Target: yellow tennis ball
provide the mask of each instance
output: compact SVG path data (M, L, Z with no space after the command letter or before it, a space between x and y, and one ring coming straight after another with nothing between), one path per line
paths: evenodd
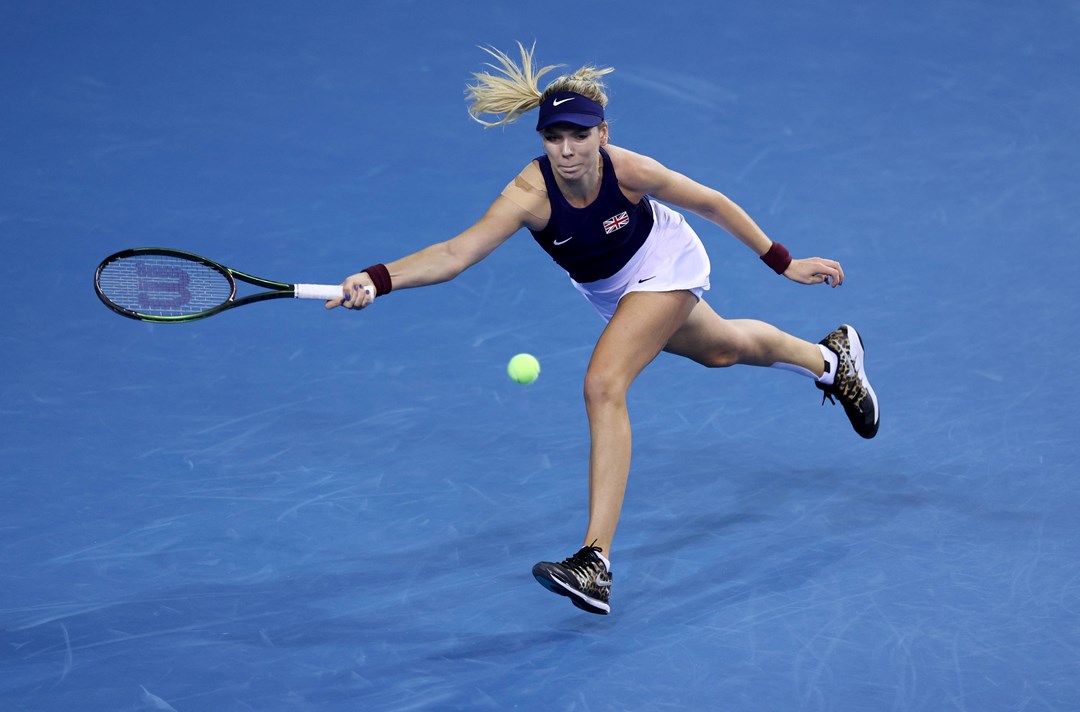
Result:
M516 355L510 359L507 369L510 378L514 381L520 384L529 384L533 382L538 378L540 371L540 365L537 359L530 354L524 353Z

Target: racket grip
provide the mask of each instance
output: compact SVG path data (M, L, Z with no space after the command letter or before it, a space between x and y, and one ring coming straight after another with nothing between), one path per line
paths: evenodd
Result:
M331 300L343 297L343 289L341 285L296 284L294 287L294 294L296 298L305 299ZM365 286L364 289L374 299L373 289L369 286Z

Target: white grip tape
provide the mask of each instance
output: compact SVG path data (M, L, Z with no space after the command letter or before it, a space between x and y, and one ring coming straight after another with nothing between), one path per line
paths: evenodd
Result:
M313 299L325 300L340 299L343 295L343 289L341 285L298 284L295 284L294 289L295 297L301 299Z
M344 295L342 285L295 284L294 287L294 294L296 298L305 299L332 300L341 298ZM375 299L374 288L370 286L365 286L364 289L372 300Z

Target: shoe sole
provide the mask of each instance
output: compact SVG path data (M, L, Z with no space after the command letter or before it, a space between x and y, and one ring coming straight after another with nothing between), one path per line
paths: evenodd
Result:
M609 605L586 596L554 576L539 564L533 567L534 578L546 589L558 595L568 597L574 606L587 612L600 615L606 615L610 613Z
M856 329L850 325L844 324L840 326L847 330L848 337L853 360L873 403L875 419L871 430L868 434L857 433L867 439L873 438L877 432L880 420L880 413L877 396L870 383L865 367L865 358L866 350L865 343Z

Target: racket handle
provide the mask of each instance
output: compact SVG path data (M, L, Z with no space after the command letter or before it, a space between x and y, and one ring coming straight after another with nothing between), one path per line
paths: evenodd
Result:
M305 299L331 300L343 297L343 289L341 285L296 284L294 287L294 294L296 298ZM364 286L365 291L374 299L374 295L373 288L369 286Z

